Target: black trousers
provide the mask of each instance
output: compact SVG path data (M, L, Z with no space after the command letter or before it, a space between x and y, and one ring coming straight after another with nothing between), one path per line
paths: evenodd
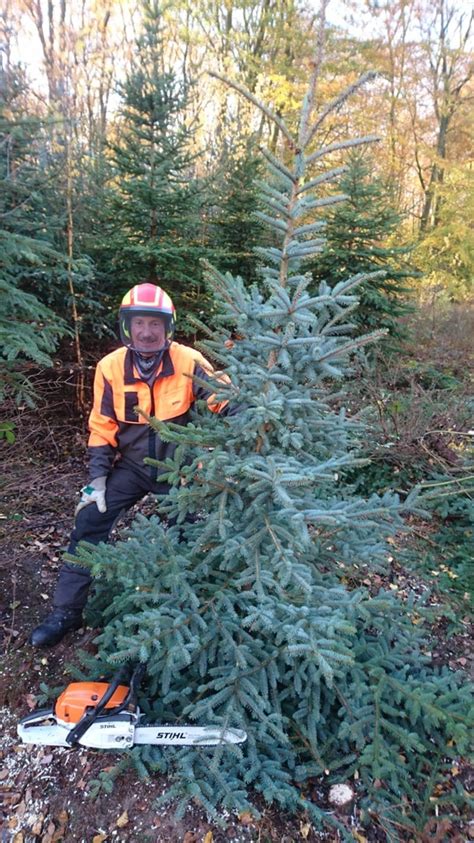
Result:
M113 469L108 478L106 488L106 496L107 512L100 513L95 503L89 504L78 512L70 539L68 552L73 554L79 541L83 540L95 544L107 541L111 530L119 516L150 492L157 494L167 494L169 488L167 483L159 483L147 478L144 474L135 471L119 462ZM82 610L85 606L92 579L88 569L65 562L60 571L53 599L54 607Z

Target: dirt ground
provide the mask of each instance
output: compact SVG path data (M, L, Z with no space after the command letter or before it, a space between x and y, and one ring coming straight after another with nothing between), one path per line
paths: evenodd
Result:
M317 831L304 815L295 817L262 805L260 820L245 814L239 817L220 814L220 822L210 821L198 807L190 806L181 820L176 818L173 807L157 808L156 801L168 784L163 776L142 780L128 770L117 779L113 793L91 798L88 784L115 762L107 752L22 745L16 735L17 720L41 703L41 682L61 691L70 681L69 665L76 663L78 648L94 651L95 630L83 629L70 635L54 650L35 651L27 642L29 631L46 612L60 563L61 553L67 542L78 490L84 481L85 423L66 414L51 428L51 402L45 399L38 412L15 411L17 442L11 445L0 443L5 471L1 489L4 501L0 523L3 535L0 559L0 639L2 650L2 664L0 674L0 789L2 804L0 813L1 843L102 843L109 840L118 843L216 843L248 841L288 843L341 840L337 832ZM435 653L456 668L467 666L469 631L445 641L443 628L439 630L441 640ZM462 823L440 825L435 822L420 839L421 843L474 840L474 828ZM357 798L350 812L339 817L358 843L382 843L388 839L376 824L370 831L360 829ZM315 783L312 797L322 808L330 809L324 784ZM400 569L395 571L397 588L421 588ZM470 786L468 769L461 765L456 774L464 776L465 788ZM414 839L401 834L400 840Z

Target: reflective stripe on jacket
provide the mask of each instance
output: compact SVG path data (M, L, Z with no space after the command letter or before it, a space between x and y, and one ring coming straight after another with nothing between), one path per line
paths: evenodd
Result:
M94 403L89 419L89 476L91 480L109 473L117 454L137 470L156 477L156 468L144 465L143 460L146 456L163 460L173 455L176 445L172 443L165 443L134 408L138 406L150 416L184 425L189 421L189 410L196 399L206 398L210 411L218 412L222 411L228 402L217 403L210 390L196 383L191 376L195 375L206 381L213 373L213 368L198 351L174 342L165 353L154 381L149 384L141 378L133 362L133 352L123 346L100 360L96 369L94 385ZM221 380L229 381L227 376L220 376Z

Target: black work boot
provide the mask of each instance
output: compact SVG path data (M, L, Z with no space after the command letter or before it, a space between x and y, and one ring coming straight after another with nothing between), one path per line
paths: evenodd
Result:
M82 611L78 609L56 608L47 616L42 623L33 630L29 638L29 643L35 647L50 647L54 646L60 642L67 632L80 628L82 624Z

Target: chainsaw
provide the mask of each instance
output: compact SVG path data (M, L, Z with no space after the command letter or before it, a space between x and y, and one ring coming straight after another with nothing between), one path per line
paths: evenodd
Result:
M118 750L129 749L136 745L192 746L215 746L221 744L238 744L246 741L247 736L244 730L216 725L193 726L187 725L141 725L141 715L137 702L137 691L145 669L144 664L139 664L134 670L127 685L130 668L126 665L118 671L109 683L99 681L71 683L58 698L52 708L37 710L21 719L17 729L18 735L24 743L68 747L80 746L97 749L111 749Z

